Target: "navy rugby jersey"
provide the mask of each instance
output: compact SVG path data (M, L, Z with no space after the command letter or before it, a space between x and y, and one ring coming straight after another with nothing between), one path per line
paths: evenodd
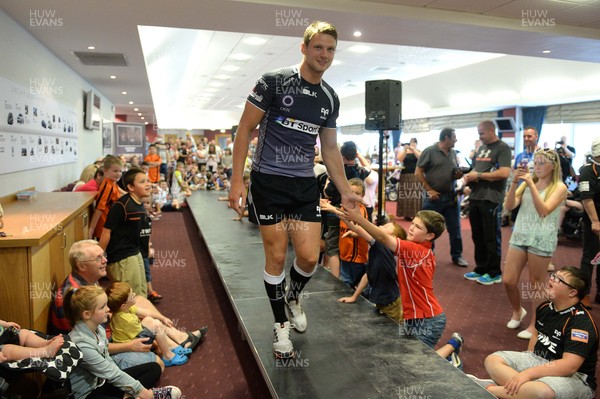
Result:
M294 66L267 73L261 77L248 97L248 101L266 113L259 126L259 137L252 167L254 171L288 177L314 177L314 148L320 128L336 128L336 122L339 112L339 100L334 90L322 80L319 84L309 83L301 77L298 67Z

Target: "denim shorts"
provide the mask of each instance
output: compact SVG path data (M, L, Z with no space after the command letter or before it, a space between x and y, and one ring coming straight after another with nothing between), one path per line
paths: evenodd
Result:
M552 257L553 253L553 252L548 251L544 251L531 246L519 245L514 244L510 244L510 247L514 249L533 254L542 257Z
M577 372L569 377L544 377L534 380L544 383L550 387L555 393L555 398L594 399L594 393L586 382L587 376L582 373ZM549 361L531 352L502 351L498 351L493 353L505 360L508 366L519 372L540 365L548 363Z
M441 337L444 331L446 323L446 316L444 312L431 318L411 319L404 319L404 325L400 327L404 329L405 336L414 336L433 349Z
M147 363L156 362L157 360L157 356L154 352L151 351L147 352L124 352L111 355L111 357L118 367L122 370L139 365Z

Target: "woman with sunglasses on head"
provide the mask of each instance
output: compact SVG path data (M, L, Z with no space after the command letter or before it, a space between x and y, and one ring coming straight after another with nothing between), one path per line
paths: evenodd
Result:
M564 204L567 196L567 188L562 181L559 157L555 150L541 148L534 153L533 173L530 173L528 166L524 164L517 168L505 200L505 208L510 211L520 206L507 252L503 281L512 309L512 316L506 327L517 330L527 312L521 305L521 291L518 286L519 279L526 264L529 268L529 285L525 294L532 302L532 312L543 301L546 276L546 272L557 244L557 234L559 227L560 206ZM519 332L518 337L524 339L530 339L535 329L533 314L528 329Z

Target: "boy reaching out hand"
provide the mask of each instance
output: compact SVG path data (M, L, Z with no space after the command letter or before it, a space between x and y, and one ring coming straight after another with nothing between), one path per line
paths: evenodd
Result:
M446 317L440 304L433 291L433 278L436 264L436 260L432 250L432 242L440 236L445 229L444 217L437 212L428 210L418 212L412 222L405 240L388 234L383 230L369 222L355 209L344 210L347 219L358 224L373 238L393 252L397 259L397 267L398 281L403 306L404 328L406 335L416 337L433 349L443 333L446 322Z

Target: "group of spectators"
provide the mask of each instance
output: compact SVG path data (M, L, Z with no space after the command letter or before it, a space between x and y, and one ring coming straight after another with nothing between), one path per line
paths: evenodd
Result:
M325 267L355 290L354 296L340 298L339 302L354 302L361 294L372 300L381 312L404 324L406 331L433 347L441 336L445 323L444 313L432 290L433 267L429 268L430 275L419 273L429 255L429 265L435 266L435 257L426 253L444 229L448 229L452 262L458 266L467 268L468 262L463 258L457 181L461 180L469 197L469 218L474 246L475 268L464 275L465 279L488 285L504 283L512 312L507 328L518 329L528 312L520 304L521 295L518 284L523 268L529 267L529 287L532 291L532 318L527 328L519 332L518 337L529 340L530 355L513 352L499 352L489 356L485 365L493 380L475 379L498 397L530 397L547 394L552 390L558 398L565 393L579 392L587 398L595 388L595 364L597 359L598 337L596 326L589 312L589 294L592 283L593 267L600 260L598 211L600 207L600 187L597 170L600 166L600 138L594 141L588 161L579 173L579 190L585 211L583 219L583 254L580 267L565 267L547 277L553 266L550 261L557 246L559 228L569 192L564 182L564 171L573 171L569 161L576 151L562 139L555 149L537 147L538 133L532 126L524 128L525 148L513 161L510 147L497 136L495 123L486 120L478 125L480 146L474 151L470 171L460 167L453 147L457 140L454 129L446 128L440 132L439 142L421 151L416 149L416 140L402 151L403 160L414 157L414 175L422 190L420 210L407 212L406 219L412 221L408 236L399 225L391 224L375 227L364 205L352 210L340 210L334 187L322 176L325 183L320 208L328 213L324 237ZM356 150L354 143L346 142L341 147L345 170L352 192L364 197L370 171L368 163ZM504 266L501 265L501 217L503 209L508 212L518 209ZM455 332L450 350L442 355L457 365L462 336ZM436 232L436 217L440 217L441 231ZM398 267L389 255L386 246L398 260ZM419 224L427 238L418 238ZM428 294L426 300L418 299L421 291ZM407 268L413 271L410 277L405 275ZM600 294L596 294L595 302L600 304ZM600 278L597 274L597 293L600 286ZM375 246L378 241L384 248ZM416 253L420 261L413 259Z
M587 308L593 272L600 250L598 212L600 208L600 139L594 140L587 164L580 169L579 182L583 210L583 254L580 267L565 267L546 277L557 242L561 217L569 192L563 181L564 160L576 151L537 147L538 131L530 126L524 129L525 150L512 160L510 148L497 136L494 122L484 121L478 125L480 146L473 152L471 170L460 169L454 148L457 138L453 128L442 129L437 143L419 152L414 141L405 151L404 161L414 156L414 178L422 187L420 209L405 216L412 222L407 232L396 222L376 226L373 222L374 199L379 176L351 141L340 147L346 177L353 194L364 201L353 209L343 209L340 194L320 163L314 166L321 193L320 209L324 212L322 241L323 265L356 291L352 296L340 298L338 302L353 303L361 294L370 299L381 313L403 324L404 331L434 348L444 332L446 316L432 288L435 269L434 241L448 229L452 262L459 267L469 266L462 253L457 181L462 180L470 199L469 218L474 246L475 268L463 276L484 285L504 283L512 313L506 328L518 329L528 312L520 305L519 278L526 265L529 270L529 288L535 291L530 324L517 335L529 341L528 352L495 352L484 361L491 380L472 378L497 397L593 397L599 333ZM77 398L122 397L124 392L137 397L181 397L176 386L149 390L157 381L163 367L183 365L207 332L206 327L188 333L180 330L153 305L162 298L152 287L150 268L152 255L150 239L152 220L158 220L162 210L179 208L194 189L227 189L231 174L231 146L222 151L213 144L195 146L192 138L164 144L159 136L140 164L133 156L126 164L114 155L105 157L100 165L86 167L74 191L98 191L89 230L90 239L75 243L68 254L72 272L60 287L51 311L50 333L68 335L84 354L82 363L74 369L70 379ZM51 357L64 343L63 339L43 340L33 338L13 323L0 321L0 327L16 329L16 339L1 346L0 361L21 360L31 353L11 346L42 348ZM501 216L503 211L517 210L504 268L501 264ZM457 367L462 368L459 353L465 339L456 332L437 352ZM250 143L245 168L250 169L256 141ZM111 285L99 286L106 276ZM163 150L168 153L165 163L160 155ZM600 304L598 289L595 301Z
M14 339L7 343L40 349L36 352L52 357L64 343L63 338L76 344L83 355L81 361L70 373L71 386L76 398L121 398L125 395L144 398L180 398L182 393L175 387L152 388L157 382L163 368L183 365L207 333L207 327L188 331L175 328L173 321L154 306L163 298L152 286L151 266L154 254L150 239L153 221L160 219L163 210L177 210L184 202L186 197L171 193L168 183L169 179L183 189L194 185L193 179L205 171L206 165L200 167L192 160L177 165L173 175L161 174L162 160L158 154L162 146L161 139L148 147L148 153L139 164L138 157L131 157L125 164L120 157L108 155L98 164L86 166L74 191L96 191L96 196L88 233L89 239L77 242L70 249L69 256L72 272L60 286L51 309L48 332L60 336L49 341L32 338L15 323L1 321L0 326L15 328ZM28 356L25 350L15 350L3 341L1 361L20 360ZM223 164L214 165L214 174L227 180ZM177 166L181 174L177 176Z

